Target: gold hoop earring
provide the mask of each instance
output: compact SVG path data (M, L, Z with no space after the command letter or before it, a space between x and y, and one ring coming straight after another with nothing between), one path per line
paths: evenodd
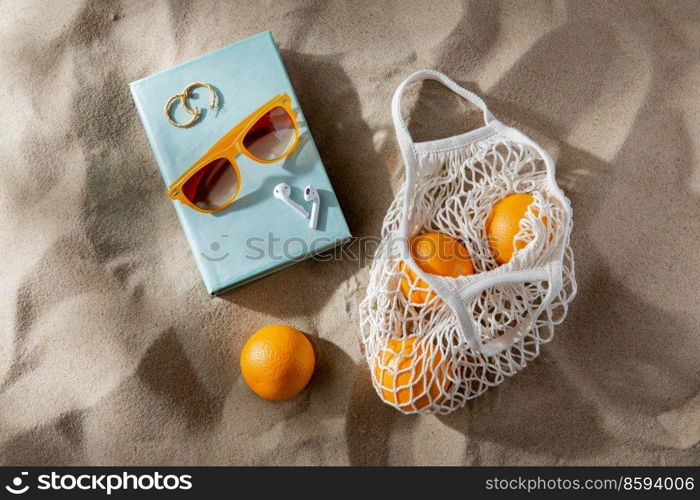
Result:
M187 100L194 89L198 87L203 87L207 88L210 92L211 96L209 105L209 109L212 110L216 109L217 106L218 94L215 88L211 85L205 82L198 81L190 84L183 90L182 95L183 96L182 100L184 109L188 111L190 114L195 113L199 114L201 108L195 107L193 111L187 104Z
M182 94L177 94L170 97L166 103L164 110L166 118L169 124L175 127L180 128L187 128L191 126L199 119L200 113L199 107L194 110L194 111L188 108L185 103L185 96ZM185 123L178 123L172 118L170 113L170 109L173 103L180 98L180 100L183 108L187 113L192 115L192 119Z
M178 128L188 128L197 122L201 114L201 109L197 106L193 109L189 107L187 101L193 89L200 87L205 87L210 91L211 95L209 109L213 110L217 108L218 100L218 94L215 88L211 85L205 82L198 81L190 84L184 89L182 93L171 96L165 104L164 112L168 123ZM170 110L173 103L179 98L184 111L193 116L192 119L185 123L178 123L171 117Z

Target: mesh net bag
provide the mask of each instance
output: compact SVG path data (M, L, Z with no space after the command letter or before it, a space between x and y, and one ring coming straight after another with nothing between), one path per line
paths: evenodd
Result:
M393 118L406 169L406 179L390 207L383 223L381 243L372 263L367 293L360 306L362 342L375 389L382 400L405 413L449 413L523 369L540 351L540 346L553 338L554 326L563 321L576 291L573 256L569 243L572 226L571 205L556 183L554 165L548 153L522 133L497 121L479 97L456 84L444 75L433 71L421 71L408 78L397 89L392 104ZM401 116L401 97L408 84L421 79L436 79L483 110L486 126L462 135L430 142L413 143ZM474 274L453 277L427 273L417 266L409 247L412 236L435 231L457 240L469 252ZM494 205L508 195L523 193L533 197L512 244L514 252L508 263L498 264L485 228Z

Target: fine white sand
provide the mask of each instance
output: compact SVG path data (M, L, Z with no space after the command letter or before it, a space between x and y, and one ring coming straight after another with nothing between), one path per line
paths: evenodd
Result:
M4 234L0 255L0 464L699 464L700 242L700 6L697 1L641 2L303 2L84 2L4 2L0 25L0 98L2 105L0 153L0 222ZM388 106L395 86L413 70L435 67L483 96L496 115L542 142L557 158L559 180L575 207L574 247L580 291L553 343L520 375L448 417L407 417L382 404L373 392L358 342L358 307L368 279L368 260L306 261L214 300L206 295L128 92L129 82L269 28L273 31L354 236L376 236L402 171ZM277 404L260 400L246 388L237 367L243 341L258 328L277 321L308 331L318 355L318 368L309 388L295 399ZM405 109L417 140L450 135L478 125L479 115L437 85L417 86Z

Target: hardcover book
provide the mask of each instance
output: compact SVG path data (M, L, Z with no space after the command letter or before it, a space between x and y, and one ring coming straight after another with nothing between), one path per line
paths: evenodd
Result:
M196 209L198 200L193 206L174 199L173 204L208 292L217 295L345 242L351 235L271 33L264 32L190 61L131 83L131 92L166 186L163 197L189 168L216 148L230 131L266 103L280 96L288 96L297 127L297 141L292 151L278 161L257 162L253 154L236 154L234 161L238 174L237 194L232 203L219 211L205 212ZM170 124L163 109L171 96L179 94L192 82L206 82L216 90L219 106L213 110L206 109L210 98L208 88L198 87L186 104L202 108L201 115L189 128L179 128ZM273 188L285 182L292 188L288 198L310 214L313 204L304 200L304 190L307 185L314 186L320 198L316 228L310 227L310 218L305 218L273 195ZM171 109L171 118L178 123L185 123L193 118L177 101ZM246 145L248 151L265 146Z

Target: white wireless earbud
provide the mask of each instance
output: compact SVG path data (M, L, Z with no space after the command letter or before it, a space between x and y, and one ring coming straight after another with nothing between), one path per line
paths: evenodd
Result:
M310 219L309 228L316 229L317 225L320 203L320 198L318 192L312 185L307 185L304 191L304 197L305 201L311 201L313 202Z
M282 201L283 202L301 216L305 218L309 218L309 213L302 207L296 203L290 198L291 190L290 186L285 183L281 183L276 185L273 191L274 197Z

